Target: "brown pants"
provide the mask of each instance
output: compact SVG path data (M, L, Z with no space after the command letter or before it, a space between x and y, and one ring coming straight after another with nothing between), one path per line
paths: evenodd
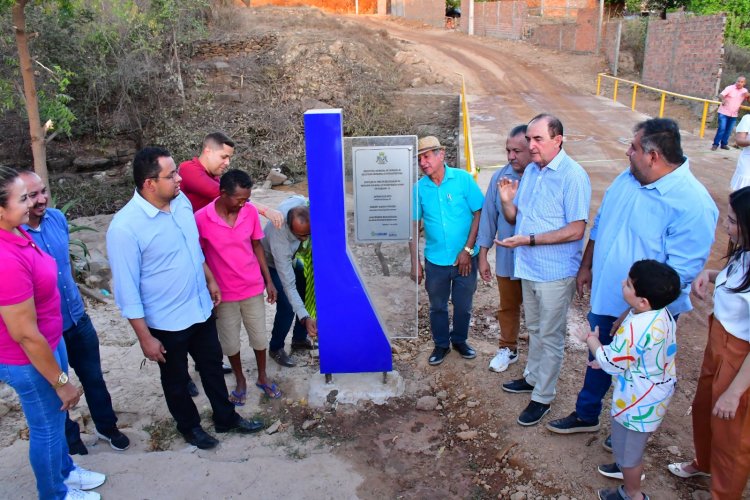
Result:
M750 390L745 392L741 398L735 417L730 420L725 420L712 415L713 408L718 398L722 395L732 382L750 351L750 343L739 339L728 333L712 314L709 318L709 340L705 352L692 409L693 436L696 455L695 464L699 470L711 473L711 491L713 499L730 500L742 498L750 472L750 412L748 408Z
M497 276L497 280L500 299L497 315L497 319L499 323L500 333L499 348L508 348L513 351L517 350L518 335L520 327L520 307L522 303L522 291L521 280L511 280L510 278Z

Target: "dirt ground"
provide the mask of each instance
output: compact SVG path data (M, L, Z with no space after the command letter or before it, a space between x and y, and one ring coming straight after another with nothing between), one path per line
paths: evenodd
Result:
M597 474L596 465L611 462L613 457L600 446L608 431L607 404L601 432L568 436L551 435L542 425L524 429L514 422L529 398L500 391L500 383L521 376L528 346L522 340L520 361L503 374L490 373L486 367L496 348L499 332L494 315L498 300L495 286L480 283L475 299L470 341L480 355L469 362L452 353L439 368L426 364L431 346L423 296L418 338L393 342L394 367L406 381L406 394L384 405L361 404L353 407L331 403L322 408L309 407L306 397L310 379L319 376L315 356L296 355L301 366L285 370L270 361L269 373L286 394L282 400L271 401L255 393L239 413L281 423L277 432L250 437L220 436L222 444L217 450L201 451L186 445L176 434L165 406L154 363L141 364L142 354L129 327L112 304L88 303L89 311L100 335L105 374L123 430L132 438L133 446L125 453L115 453L102 442L95 443L87 407L82 403L73 415L86 425L90 455L76 458L84 466L108 473L108 481L99 490L106 498L272 498L443 498L582 499L595 497L596 488L617 484ZM608 184L627 165L624 155L633 125L645 116L594 94L597 72L604 68L600 59L553 52L519 42L482 39L397 20L348 16L345 23L388 33L417 68L428 64L431 73L444 75L442 80L406 92L458 92L461 72L467 87L477 164L482 168L479 181L484 191L494 166L505 164L504 140L506 131L542 111L559 115L565 127L566 150L586 168L593 184L592 219ZM704 479L679 481L667 472L666 463L691 459L692 448L689 410L705 342L706 318L712 304L695 300L695 311L680 317L678 367L681 379L667 417L647 448L645 489L654 499L705 498L708 484ZM24 419L12 391L0 385L0 497L34 498L33 478L26 457L28 445ZM710 139L698 140L692 126L684 126L684 147L696 175L706 185L723 214L737 151L709 152ZM544 421L566 415L573 410L585 362L585 347L570 337L566 344L566 356L551 413ZM576 298L568 317L569 329L583 325L589 297ZM91 248L101 248L108 215L82 221L102 228L96 236L88 235ZM727 238L719 228L709 265L718 266ZM415 401L424 395L437 396L440 405L433 411L417 411ZM287 194L280 191L253 191L254 199L276 204ZM251 352L243 338L243 361L251 381L255 370ZM210 430L210 412L203 394L196 401ZM266 319L270 329L274 309L269 306ZM686 122L688 111L678 111L680 123Z

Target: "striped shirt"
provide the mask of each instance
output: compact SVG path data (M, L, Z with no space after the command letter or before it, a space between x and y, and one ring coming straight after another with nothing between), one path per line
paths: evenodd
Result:
M558 230L575 221L587 221L591 196L591 187L588 175L582 167L572 159L562 149L546 167L542 168L533 162L528 165L521 180L514 202L517 208L516 225L516 234L520 235L539 234ZM515 274L517 278L540 282L549 282L576 276L582 257L583 239L575 241L548 245L520 246L516 249L515 260Z

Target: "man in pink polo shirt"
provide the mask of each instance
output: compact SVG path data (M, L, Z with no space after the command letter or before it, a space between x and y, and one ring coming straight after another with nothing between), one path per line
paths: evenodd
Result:
M229 399L237 406L245 405L247 386L240 359L240 322L244 323L250 345L254 350L258 371L256 386L269 397L277 398L282 395L275 383L269 383L266 374L266 352L268 343L265 327L264 289L268 292L268 303L275 303L277 293L270 276L264 252L260 242L264 235L257 211L253 205L247 202L251 193L252 181L248 174L239 170L230 170L220 178L220 196L214 201L209 203L195 214L201 245L208 267L213 273L222 294L222 301L215 309L218 336L224 355L228 356L236 381L236 388L231 393Z
M713 140L711 150L715 151L720 145L721 149L728 150L728 142L730 134L738 116L739 109L745 99L749 97L748 90L745 88L746 80L745 76L739 76L734 84L728 86L721 92L720 96L722 103L718 110L718 127L716 135Z

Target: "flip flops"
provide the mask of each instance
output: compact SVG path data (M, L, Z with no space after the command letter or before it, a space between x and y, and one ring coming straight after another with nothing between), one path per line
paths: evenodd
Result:
M255 385L262 391L263 391L265 395L272 399L277 399L281 397L282 393L275 383L268 384L264 384L256 383Z
M229 396L229 401L236 406L244 406L246 402L246 391L239 391L232 390Z
M668 468L671 473L681 478L701 477L710 477L710 474L700 471L692 473L685 471L683 467L692 464L692 460L691 462L673 463L669 464Z

